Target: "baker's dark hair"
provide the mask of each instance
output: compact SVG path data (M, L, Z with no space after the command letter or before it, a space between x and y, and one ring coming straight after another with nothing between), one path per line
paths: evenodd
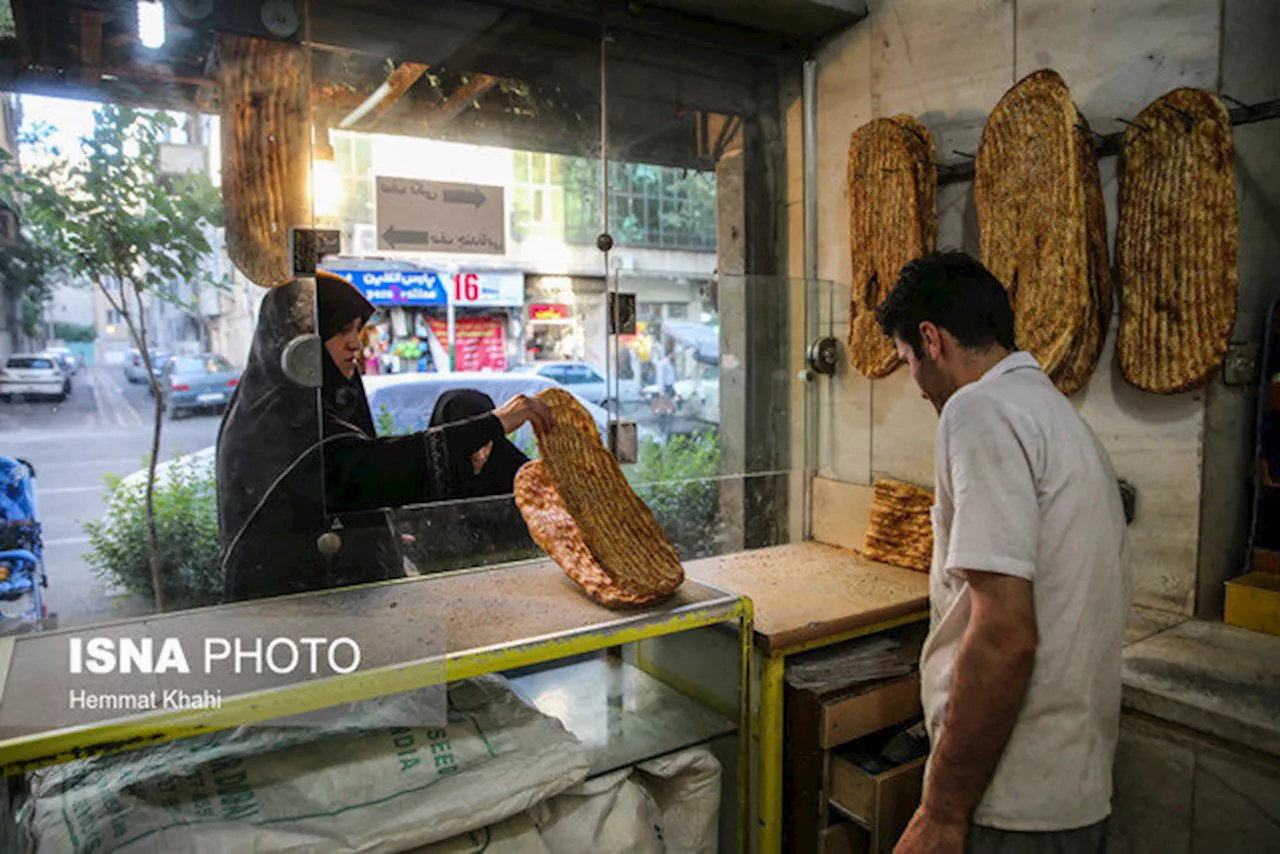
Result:
M976 349L999 345L1009 350L1015 350L1014 314L1004 287L978 260L959 250L929 253L909 263L900 272L896 285L876 312L880 327L890 337L896 336L911 346L917 357L923 357L920 324L927 321L949 331L962 347Z

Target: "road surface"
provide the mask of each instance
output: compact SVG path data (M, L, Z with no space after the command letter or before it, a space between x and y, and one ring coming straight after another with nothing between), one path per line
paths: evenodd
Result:
M100 582L83 558L88 542L82 522L102 516L108 474L125 476L143 468L151 445L153 404L145 386L128 384L120 367L88 367L74 377L72 394L65 403L29 402L0 403L0 455L24 459L34 465L49 585L44 592L48 612L58 615L53 625L64 627L135 615L149 610L146 603L130 599ZM215 443L219 417L208 415L164 423L161 459L199 450Z

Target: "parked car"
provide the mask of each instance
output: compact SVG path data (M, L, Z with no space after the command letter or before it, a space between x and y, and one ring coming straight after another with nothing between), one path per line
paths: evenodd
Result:
M562 361L558 362L537 362L518 365L509 369L510 373L533 374L550 380L572 391L576 396L600 406L605 406L610 397L608 385L603 374L590 364L578 361ZM620 380L618 384L618 397L625 402L639 401L641 397L638 385L634 380Z
M472 388L488 394L499 405L516 394L534 395L548 388L555 387L555 383L540 377L524 375L518 376L488 372L482 373L457 372L448 374L427 373L368 376L363 379L375 422L391 419L390 425L395 432L412 432L427 428L437 399L447 390L455 388ZM213 445L183 457L199 471L213 472L216 464L216 450ZM598 406L579 400L591 415L601 434L602 440L607 441L608 414ZM511 437L520 448L533 448L531 427L525 425ZM174 461L162 461L157 465L156 482L162 485L169 477ZM142 468L122 480L127 485L144 484L147 471Z
M558 383L544 377L530 373L456 372L452 373L413 373L367 376L363 380L371 411L376 424L389 418L393 432L406 433L427 429L437 400L447 390L459 388L475 389L488 395L498 406L518 393L533 396L548 388L556 387ZM609 414L602 408L578 393L577 388L568 388L588 411L599 430L603 441L607 443ZM522 449L532 448L534 441L531 428L527 424L514 433L511 440Z
M62 347L49 347L45 352L54 357L65 374L69 377L74 377L80 367L80 359L70 349Z
M145 383L149 385L145 363L140 352L132 349L125 363L125 372L126 378L130 383L139 384ZM153 373L158 379L162 374L163 370L170 357L168 353L156 350L150 351Z
M9 356L0 372L0 400L7 402L16 396L41 397L64 401L71 392L71 378L64 373L55 356L45 353Z
M176 356L166 362L160 385L164 400L165 412L170 419L177 419L188 413L207 410L220 411L230 402L232 394L239 381L239 373L228 360L220 355L210 353L197 356Z

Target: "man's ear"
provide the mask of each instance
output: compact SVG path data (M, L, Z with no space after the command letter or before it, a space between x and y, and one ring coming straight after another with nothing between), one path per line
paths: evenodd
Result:
M933 322L925 321L920 324L919 329L921 337L922 350L928 359L935 362L941 358L943 347L942 331Z

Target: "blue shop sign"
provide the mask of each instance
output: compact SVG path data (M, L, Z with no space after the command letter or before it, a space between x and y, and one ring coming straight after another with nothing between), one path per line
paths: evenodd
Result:
M414 271L383 271L331 269L327 271L350 281L374 306L446 306L448 302L448 289L443 279L436 272Z

